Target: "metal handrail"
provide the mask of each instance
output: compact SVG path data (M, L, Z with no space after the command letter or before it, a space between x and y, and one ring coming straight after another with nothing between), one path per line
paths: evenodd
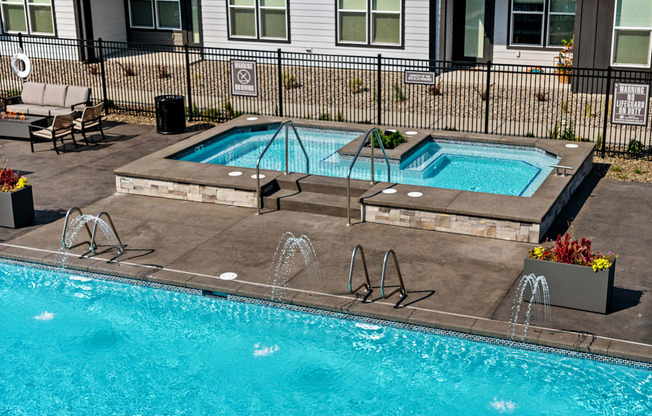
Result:
M109 225L113 231L115 236L118 241L119 246L118 246L120 250L118 254L119 256L125 252L124 246L121 241L119 237L116 229L112 220L110 216L107 212L101 211L96 217L93 228L91 243L92 241L91 250L93 254L97 254L95 250L96 249L95 238L97 230L98 222L102 216L106 216Z
M288 174L289 143L288 134L288 127L291 126L306 158L306 173L309 174L310 163L308 155L302 142L295 126L291 119L286 121L282 122L276 131L259 157L256 164L256 172L257 186L256 190L257 206L257 215L260 215L261 211L260 182L260 164L264 155L283 128L285 127L285 167L284 174Z
M559 175L559 169L562 169L562 176L566 176L566 170L568 169L573 170L575 169L571 166L555 165L549 165L549 167L551 167L555 169L555 174L556 176Z
M346 225L351 226L351 205L350 201L351 195L350 177L354 166L359 156L362 149L366 143L369 137L373 133L375 133L375 137L378 141L387 165L387 181L390 182L390 164L385 151L378 129L375 127L367 131L361 144L352 161L347 174L347 217L348 221ZM371 184L375 185L374 162L374 140L372 137L371 142Z
M400 297L403 298L407 296L407 294L400 270L397 258L394 250L390 249L386 253L384 258L383 265L381 281L381 297L386 299L395 293L400 291ZM399 287L387 295L385 295L384 287L386 275L387 263L391 252L393 258L396 270L399 280Z
M348 284L348 288L350 293L354 294L359 290L364 287L365 289L365 293L371 292L371 286L367 267L364 253L363 249L361 245L356 245L352 253ZM356 255L359 249L361 255L363 267L365 275L365 282L355 289L356 290L352 289L352 282L353 274L355 263Z
M79 216L83 216L84 215L80 208L74 206L69 209L66 214L65 219L61 240L63 248L68 249L72 248L74 246L67 247L65 239L69 222L69 218L73 212L78 212ZM94 250L94 241L89 227L87 223L85 223L84 226L85 227L89 237L92 240L88 241L90 245L91 250Z

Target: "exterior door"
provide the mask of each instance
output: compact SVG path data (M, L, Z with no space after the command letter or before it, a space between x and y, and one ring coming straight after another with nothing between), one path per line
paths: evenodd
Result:
M492 50L493 24L493 0L461 0L454 2L453 17L453 60L476 62L482 63L491 60Z
M200 0L189 0L182 3L186 5L185 10L184 40L187 45L194 46L202 46L201 10L201 4Z

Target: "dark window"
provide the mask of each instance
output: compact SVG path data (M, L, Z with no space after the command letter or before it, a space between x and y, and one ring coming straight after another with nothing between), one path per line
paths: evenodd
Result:
M575 17L575 0L513 0L511 7L511 24L510 45L559 47L563 45L563 40L570 41L573 36Z

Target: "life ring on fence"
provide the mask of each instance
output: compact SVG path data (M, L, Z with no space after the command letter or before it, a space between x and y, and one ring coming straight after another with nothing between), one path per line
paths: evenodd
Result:
M22 52L18 52L12 56L11 61L11 68L14 74L19 77L25 79L30 75L32 69L32 65L30 60L28 56ZM21 70L19 66L19 61L23 63L24 69Z

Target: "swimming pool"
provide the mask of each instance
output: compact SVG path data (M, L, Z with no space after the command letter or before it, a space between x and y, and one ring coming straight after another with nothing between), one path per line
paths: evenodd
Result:
M558 159L546 152L534 148L485 143L481 144L447 140L431 139L424 142L410 155L402 160L390 159L391 177L388 182L422 186L528 197L532 195L553 169L549 166L557 164ZM172 157L179 160L249 168L255 168L257 160L275 131L274 125L267 129L252 131L240 129L228 132L178 154ZM351 154L339 154L339 150L362 134L361 132L298 127L298 131L310 159L310 174L346 178L352 159ZM272 145L260 163L262 169L281 171L284 169L285 149L284 139L280 137ZM289 170L295 172L306 172L306 161L292 132L289 142ZM369 158L363 158L356 163L351 178L367 180L371 178ZM384 159L377 158L376 180L388 181Z
M85 275L0 263L0 328L4 336L0 346L0 414L71 415L141 414L146 415L306 415L386 415L390 414L485 415L647 415L651 413L652 375L649 371L557 355L520 350L463 339L302 312L97 279Z

